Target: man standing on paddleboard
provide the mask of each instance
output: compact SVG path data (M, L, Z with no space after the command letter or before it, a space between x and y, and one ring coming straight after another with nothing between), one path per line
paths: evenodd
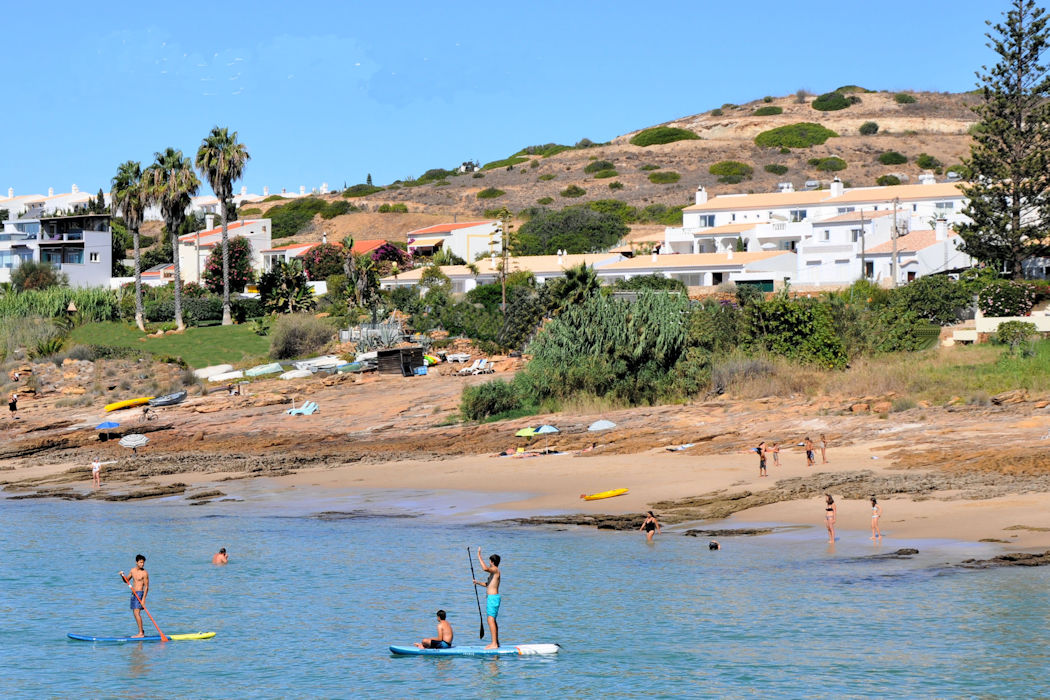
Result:
M145 563L145 558L142 554L138 554L135 559L136 564L129 574L131 590L130 608L137 624L138 633L131 638L140 638L145 637L141 615L143 604L149 588L149 576L144 567ZM121 579L128 583L123 571L120 571Z
M484 648L488 649L495 649L499 647L497 619L501 601L499 590L501 575L499 567L501 559L498 554L489 555L489 566L483 561L481 547L477 548L477 557L482 569L489 574L487 581L483 583L476 580L473 581L476 586L485 586L487 593L487 618L493 642Z

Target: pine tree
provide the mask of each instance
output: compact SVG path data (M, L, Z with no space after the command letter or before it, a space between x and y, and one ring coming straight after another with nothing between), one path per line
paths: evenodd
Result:
M1047 65L1041 61L1050 44L1046 13L1031 0L1012 0L1011 7L1005 14L1005 23L994 25L988 34L989 45L1001 58L995 66L977 73L983 101L973 108L980 118L974 133L970 159L966 162L973 174L973 181L961 189L970 201L964 212L972 221L959 229L964 243L963 251L980 261L1005 270L1015 279L1023 278L1023 261L1046 255L1050 249L1043 241L1045 222L1050 222L1050 183L1045 176L1050 158L1050 78Z
M372 177L370 173L368 173L366 181L367 186L372 186L373 184Z

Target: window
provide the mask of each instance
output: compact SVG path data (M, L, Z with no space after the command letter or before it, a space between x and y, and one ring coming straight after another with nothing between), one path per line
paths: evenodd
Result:
M874 261L866 261L864 265L864 274L866 278L872 278L874 275Z
M734 212L731 216L731 221L736 221L736 215Z
M781 250L792 251L796 250L796 241L792 240L786 241L781 241Z
M907 281L910 282L914 281L916 278L916 272L914 271L908 271L907 274Z
M720 272L712 272L712 286L716 286L722 283L723 279L724 273Z
M912 207L913 212L916 212L917 210L917 204L913 204Z
M855 207L840 207L837 209L837 213L840 214L850 213L855 211Z
M944 201L942 202L935 202L935 208L939 211L950 211L954 209L954 201Z
M863 234L863 229L851 229L851 238L854 243L858 242L861 238Z
M830 239L830 230L828 229L824 229L821 235L821 240L826 242L831 240Z
M790 210L789 215L791 222L796 223L803 221L807 218L807 210Z
M99 262L99 253L97 252L90 252L89 255L89 262L95 263Z
M708 227L713 227L715 224L715 215L700 215L699 218L699 227L703 228Z

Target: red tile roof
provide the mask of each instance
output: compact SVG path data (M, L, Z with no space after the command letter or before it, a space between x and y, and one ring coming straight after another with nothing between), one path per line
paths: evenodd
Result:
M918 230L899 237L897 241L897 248L898 254L909 252L916 252L936 244L936 232L932 230ZM868 249L865 253L872 254L893 253L893 241L891 240ZM954 231L949 230L948 237L956 235Z
M255 223L259 219L251 219L232 222L227 226L227 230L231 231L251 223ZM199 232L199 234L202 237L210 235L221 234L222 228L220 226L211 229ZM198 233L194 232L180 237L180 241L186 241L194 239L197 237Z
M435 225L409 232L407 237L414 237L438 233L445 233L460 229L482 225L496 223L494 220L481 221L441 224Z

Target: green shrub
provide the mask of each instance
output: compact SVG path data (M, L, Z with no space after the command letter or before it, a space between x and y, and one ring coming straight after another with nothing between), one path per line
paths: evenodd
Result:
M560 192L560 196L568 198L576 198L586 194L586 190L576 185L571 185Z
M460 412L464 419L478 421L494 416L522 408L522 400L514 385L501 379L491 381L465 388L461 396Z
M1035 292L1030 286L1007 280L997 280L990 283L978 292L978 307L987 316L1003 317L1010 316L1025 316L1029 314L1035 302Z
M859 128L859 133L862 135L868 136L876 134L878 131L879 127L877 123L873 121L867 121L862 124Z
M57 267L46 261L25 260L11 271L10 276L11 285L16 292L41 291L54 287L68 286L68 276Z
M492 199L497 198L505 194L505 191L493 187L489 187L480 191L476 194L477 199Z
M766 96L764 97L763 98L763 102L766 103L770 103L774 100L772 96Z
M572 150L571 146L564 145L553 143L529 146L514 154L514 156L537 155L543 157L548 157L567 150Z
M594 179L605 179L618 176L619 172L614 169L608 169L606 170L602 170L594 173Z
M836 157L827 157L823 158L816 158L808 160L808 164L820 171L829 172L834 172L843 170L847 168L847 164L843 159Z
M508 158L489 162L482 166L481 170L490 170L505 167L512 167L515 165L528 161L529 158L521 156L512 156Z
M472 178L477 179L482 179L485 177L484 173L483 173L479 171L475 171L472 175Z
M680 174L672 171L658 171L654 172L651 172L648 177L649 181L655 184L670 184L678 182L680 179Z
M849 98L838 92L831 92L820 95L812 101L811 107L820 111L835 111L847 108L852 104Z
M548 205L553 203L554 199L549 196L545 196L538 199L536 202L542 205Z
M724 111L720 108L715 108L710 111L710 116L712 116L719 117L724 115Z
M617 181L609 183L609 190L623 190L623 183L618 180Z
M892 306L902 311L911 311L924 319L942 326L954 323L959 319L961 310L969 306L972 298L963 285L953 281L943 275L927 275L896 289L893 293L891 299Z
M612 162L605 160L596 160L591 161L587 166L584 167L584 173L591 174L604 170L610 170L615 168L615 166Z
M709 173L718 176L718 181L724 183L731 184L735 184L747 179L751 179L753 172L752 166L738 161L727 160L718 162L709 166Z
M971 169L967 166L963 164L958 164L944 168L948 173L955 172L961 179L970 179L972 175Z
M333 338L335 334L333 327L325 320L309 314L288 314L278 316L270 332L271 341L270 350L270 357L276 360L291 359L319 353Z
M759 147L803 148L822 144L832 137L838 137L837 133L818 124L807 122L802 122L767 130L757 135L754 140Z
M385 203L380 205L377 211L380 213L408 213L407 205L403 203L395 203L393 204Z
M756 109L753 113L754 116L768 116L783 114L783 108L778 106L764 106Z
M369 195L383 190L383 188L374 186L370 184L361 183L349 187L343 190L342 195L344 197L360 197Z
M255 207L248 207L250 208L239 209L238 214L245 217L258 215L262 214L262 209ZM143 236L140 235L140 245L146 247L153 244L153 239L151 238L148 244L142 241Z
M633 145L643 147L654 145L671 143L683 140L697 140L701 138L695 133L689 130L679 128L660 126L643 130L631 138L629 142Z
M545 173L547 174L540 175L538 179L540 181L549 181L554 179L558 176L553 173Z
M827 306L812 299L792 299L784 295L777 295L773 299L752 304L745 309L751 328L761 329L762 333L752 341L755 346L778 355L817 365L829 369L841 369L846 366L847 358L844 344L836 332L831 314Z
M550 255L562 248L571 254L594 252L607 249L623 238L631 230L616 213L595 210L587 205L567 207L559 211L541 210L534 213L530 219L521 226L511 247L514 255Z
M787 166L780 164L768 164L764 166L764 170L769 173L780 176L788 172L789 168Z
M907 163L908 157L896 151L887 151L880 154L877 159L882 165L895 165Z
M919 168L927 170L936 170L942 167L942 163L935 157L926 153L920 153L916 158L916 164Z
M653 164L646 164L639 167L639 170L648 171L659 170L660 166Z
M323 219L330 220L337 216L346 214L359 209L345 200L343 201L335 201L330 203L320 212Z
M893 186L902 184L900 178L894 175L883 175L878 177L876 181L877 185L882 186Z
M917 98L913 96L906 93L895 93L894 98L895 102L899 104L912 104L917 102Z
M339 202L330 204L321 198L310 196L290 201L284 204L274 206L267 211L266 216L271 219L271 238L275 239L290 237L295 235L306 228L317 214L324 216L328 211L343 213L350 210L347 202ZM341 210L344 205L347 209Z
M846 85L841 87L837 88L835 92L846 94L855 93L867 93L872 92L867 89L860 86L854 85Z
M1009 353L1013 355L1019 354L1023 356L1033 355L1034 351L1031 347L1031 340L1038 336L1038 330L1034 323L1018 321L1010 321L999 324L995 335L998 342L1009 346Z

